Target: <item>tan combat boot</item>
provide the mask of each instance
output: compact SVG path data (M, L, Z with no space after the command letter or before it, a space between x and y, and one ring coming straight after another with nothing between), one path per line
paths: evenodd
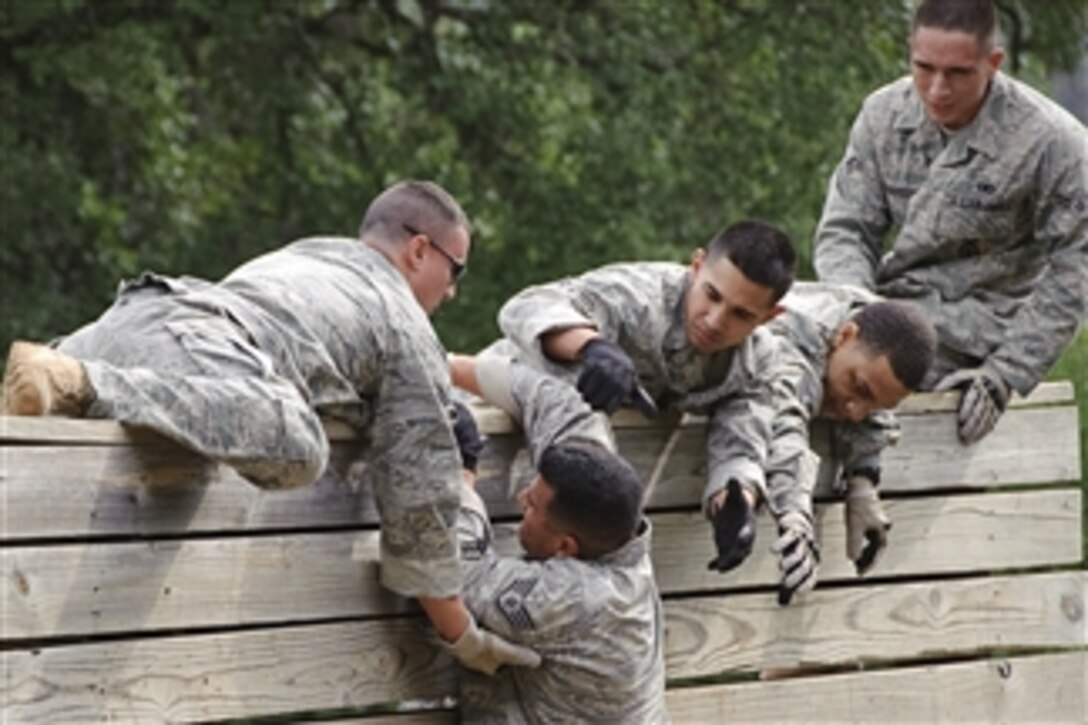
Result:
M94 392L81 363L69 356L43 345L17 341L11 345L3 383L2 406L3 412L9 415L33 416L54 415L81 416L94 398Z

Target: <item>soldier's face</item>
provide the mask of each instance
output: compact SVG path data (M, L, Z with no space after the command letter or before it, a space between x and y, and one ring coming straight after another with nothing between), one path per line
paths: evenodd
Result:
M445 233L443 238L434 237L424 230L419 230L417 248L422 258L411 282L416 298L428 315L433 314L442 304L451 300L456 296L459 273L466 268L470 249L470 238L467 230L457 227Z
M687 338L692 347L701 353L708 354L736 346L746 338L756 327L777 315L782 310L773 301L773 289L751 282L725 255L712 260L700 248L694 254L691 267L692 283L685 303L685 319Z
M951 131L962 128L973 120L985 98L990 82L1003 61L1003 51L999 48L980 47L978 39L972 33L928 27L918 27L910 38L911 65L914 85L930 119Z
M528 558L541 560L563 555L568 546L570 537L567 533L554 524L548 512L554 493L553 488L539 475L531 486L519 493L517 499L523 511L523 517L518 531L519 541Z
M823 404L820 412L823 417L838 420L858 422L875 410L893 408L907 396L909 391L897 378L886 355L874 356L865 344L858 340L858 328L854 322L846 322L834 338L827 364Z

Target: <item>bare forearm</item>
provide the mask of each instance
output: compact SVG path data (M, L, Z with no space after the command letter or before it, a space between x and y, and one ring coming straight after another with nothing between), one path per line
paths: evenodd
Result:
M550 359L561 362L570 362L578 359L578 355L583 346L591 339L599 336L598 331L590 327L576 327L547 333L540 338L543 351Z
M442 638L448 642L456 641L465 631L469 624L471 617L460 596L439 598L420 597L419 602L436 630Z

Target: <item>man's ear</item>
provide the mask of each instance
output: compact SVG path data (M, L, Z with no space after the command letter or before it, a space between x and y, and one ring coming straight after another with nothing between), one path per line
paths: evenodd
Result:
M428 242L426 236L420 235L415 235L408 240L402 247L403 258L407 268L414 271L421 268L426 258Z
M580 552L580 545L577 539L573 536L569 534L565 534L560 538L554 554L556 558L577 558Z
M786 311L786 307L780 304L776 304L764 317L762 324L769 322Z
M860 330L857 324L852 320L844 323L835 334L832 341L832 350L838 349L843 345L857 338Z
M693 276L697 275L702 265L706 258L706 251L702 248L698 248L692 253L691 268L692 277Z

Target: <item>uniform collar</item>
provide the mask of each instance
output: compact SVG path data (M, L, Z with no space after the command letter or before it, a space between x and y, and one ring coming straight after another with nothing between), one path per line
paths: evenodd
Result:
M618 549L602 556L597 560L606 565L627 567L637 565L648 553L651 545L652 525L647 517L641 517L636 534L631 540Z
M981 154L992 160L998 157L1003 137L1007 136L1007 118L1009 114L1009 80L999 71L994 77L985 99L976 116L970 124L952 135L939 163L946 166L956 165L968 159L972 152ZM899 132L917 134L920 144L938 140L941 134L940 128L926 116L923 104L911 84L905 109L894 121L894 128Z

